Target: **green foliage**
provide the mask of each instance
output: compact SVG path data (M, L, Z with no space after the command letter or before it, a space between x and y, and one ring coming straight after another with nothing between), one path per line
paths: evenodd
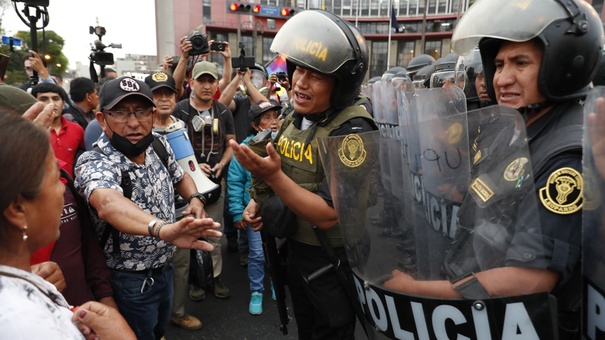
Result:
M42 31L37 31L38 52L43 59L45 54L51 57L46 60L49 73L54 74L64 74L68 67L68 59L62 52L64 45L64 39L55 32L51 31L45 31L45 36L42 35ZM8 45L0 45L0 53L10 56L9 66L6 74L6 83L16 85L23 83L28 79L23 67L22 57L31 47L30 33L27 31L19 31L15 36L22 39L22 44L21 48L15 48L13 53Z

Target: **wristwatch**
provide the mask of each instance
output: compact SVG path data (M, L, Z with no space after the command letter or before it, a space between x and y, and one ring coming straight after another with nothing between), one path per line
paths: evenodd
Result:
M188 201L189 204L193 198L198 198L205 206L207 202L207 201L203 194L199 193L195 193L189 196Z

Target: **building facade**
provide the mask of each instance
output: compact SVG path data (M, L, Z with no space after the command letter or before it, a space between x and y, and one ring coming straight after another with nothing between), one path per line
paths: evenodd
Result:
M396 66L406 66L414 56L425 53L437 59L450 53L451 38L458 19L476 0L258 0L242 1L204 0L200 1L178 0L156 0L156 22L157 30L158 64L165 55L178 55L179 39L197 30L218 41L228 41L233 56L239 56L238 42L242 42L247 55L254 55L257 62L264 64L276 57L270 50L271 42L279 29L292 14L307 9L323 9L334 13L358 27L367 40L370 51L370 66L368 78L380 75L390 68ZM603 12L603 0L591 1L599 13ZM222 65L223 59L219 54L211 54L210 60ZM249 8L247 12L231 11L234 4Z

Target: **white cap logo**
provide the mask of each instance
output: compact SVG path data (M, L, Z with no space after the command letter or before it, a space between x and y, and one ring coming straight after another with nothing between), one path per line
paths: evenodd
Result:
M130 92L136 92L140 90L140 87L137 81L131 78L125 78L120 81L120 87L123 91Z

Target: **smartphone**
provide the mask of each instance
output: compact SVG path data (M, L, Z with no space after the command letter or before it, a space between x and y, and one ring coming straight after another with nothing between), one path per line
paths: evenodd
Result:
M225 51L225 43L223 42L213 42L210 47L210 50L217 51L222 52L220 51Z

